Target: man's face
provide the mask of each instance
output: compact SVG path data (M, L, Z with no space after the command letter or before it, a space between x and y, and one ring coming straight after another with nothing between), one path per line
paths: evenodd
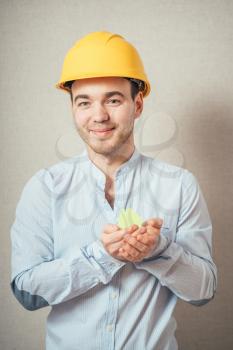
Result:
M83 79L75 81L72 86L72 92L73 98L72 107L75 125L80 136L90 149L96 153L104 155L113 155L119 152L124 152L128 146L132 146L134 142L133 135L134 120L140 116L143 106L143 97L140 91L133 102L131 95L131 86L129 81L123 78L113 77L97 78Z

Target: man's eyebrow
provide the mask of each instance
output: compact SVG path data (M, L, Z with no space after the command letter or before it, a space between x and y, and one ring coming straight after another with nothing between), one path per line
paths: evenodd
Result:
M123 94L119 91L111 91L106 93L105 92L105 97L109 98L115 95L118 95L122 97L125 97L124 94ZM74 102L74 103L79 99L90 99L90 96L86 94L80 94L76 96L75 95Z
M104 95L109 98L110 97L115 96L113 95L118 95L122 97L125 97L124 94L123 94L119 91L112 91L108 92Z
M75 95L74 102L76 102L79 98L82 99L89 99L90 98L89 95L84 94L80 94L76 96Z

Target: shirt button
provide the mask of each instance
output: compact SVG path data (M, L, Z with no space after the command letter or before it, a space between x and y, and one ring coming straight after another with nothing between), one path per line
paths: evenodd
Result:
M117 295L117 293L113 293L112 295L112 299L116 299Z
M110 324L108 326L107 324L107 329L110 333L113 329L113 325L111 324Z

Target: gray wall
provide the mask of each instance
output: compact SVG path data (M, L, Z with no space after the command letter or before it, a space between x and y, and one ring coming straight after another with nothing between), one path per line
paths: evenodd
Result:
M9 289L10 267L10 243L9 230L14 218L16 205L25 182L39 169L53 164L82 150L83 146L76 133L73 125L68 95L53 88L59 77L65 53L76 40L89 32L106 29L123 35L137 47L141 55L152 86L151 95L145 99L144 120L143 127L136 129L136 142L142 152L188 168L197 176L207 201L214 227L214 255L218 268L218 289L215 299L204 307L198 308L179 301L175 314L178 322L177 335L181 350L212 350L233 348L232 261L232 247L233 149L232 145L233 127L233 68L233 2L225 0L168 1L148 0L123 0L117 1L95 0L47 0L6 0L0 1L1 69L1 130L0 144L1 158L1 220L0 267L1 271L0 326L0 348L4 350L22 349L39 350L44 348L45 320L49 308L32 312L24 310L13 297Z

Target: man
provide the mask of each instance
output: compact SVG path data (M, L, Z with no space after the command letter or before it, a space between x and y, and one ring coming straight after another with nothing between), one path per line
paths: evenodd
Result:
M95 350L132 350L174 350L178 348L175 336L176 322L172 315L178 298L195 305L201 305L213 298L216 287L216 269L211 256L211 223L203 195L195 178L189 171L143 155L135 148L133 131L135 120L140 117L143 109L143 98L150 93L150 85L136 49L121 36L107 32L97 32L89 34L77 42L65 58L61 79L57 87L70 92L75 126L87 149L81 154L39 171L26 183L16 210L16 218L11 230L12 248L12 269L11 288L17 299L26 309L33 310L48 306L52 307L47 319L46 349L76 350L80 349ZM122 228L118 221L121 210L130 208L145 221L140 225L134 223Z

